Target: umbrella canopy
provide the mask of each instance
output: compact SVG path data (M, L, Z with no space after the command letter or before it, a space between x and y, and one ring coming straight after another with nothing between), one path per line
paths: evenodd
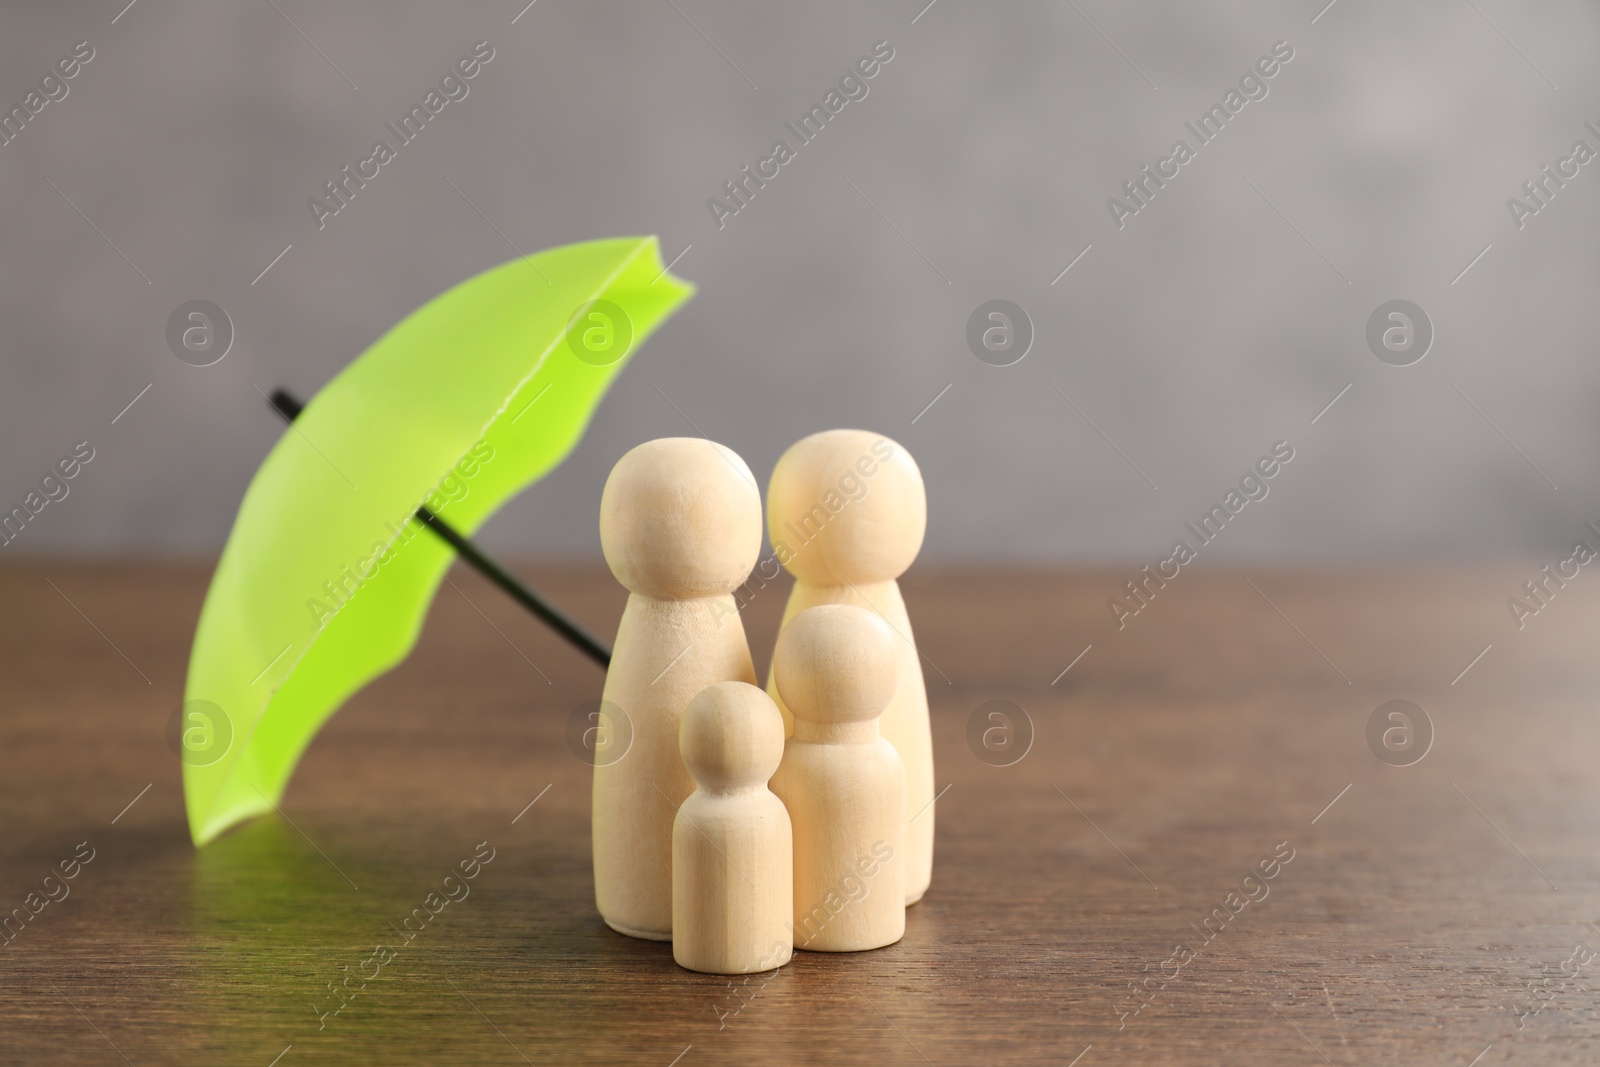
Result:
M411 518L424 505L469 536L506 500L553 468L575 446L607 387L643 339L693 295L693 287L665 271L654 236L568 245L508 262L447 291L401 321L317 394L268 456L247 490L201 611L188 670L181 740L186 807L193 841L202 846L235 823L275 807L301 754L323 722L355 691L402 659L414 645L432 598L455 553Z

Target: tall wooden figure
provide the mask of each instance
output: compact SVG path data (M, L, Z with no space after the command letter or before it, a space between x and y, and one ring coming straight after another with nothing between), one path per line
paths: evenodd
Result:
M633 739L627 751L595 764L593 785L592 830L596 902L604 922L623 934L657 941L672 937L672 831L675 813L695 787L679 754L679 723L690 700L709 685L724 681L755 682L752 660L731 592L747 579L761 548L761 515L758 489L745 463L731 450L702 438L673 438L646 442L620 458L603 489L599 525L603 551L613 574L631 593L620 623L603 695Z
M673 830L673 955L680 967L705 973L746 974L778 968L792 957L793 847L790 818L782 802L766 788L784 753L783 721L772 701L758 688L742 682L722 682L707 688L691 701L680 725L680 755L699 787L679 808Z
M783 619L785 625L805 609L824 604L850 604L876 612L896 635L894 654L898 677L894 695L881 720L882 734L901 756L905 779L905 904L921 900L931 881L934 834L934 770L927 698L919 655L897 579L917 557L925 533L927 509L923 479L912 457L899 444L872 432L840 429L814 434L796 443L780 459L770 479L767 502L768 533L778 560L796 579ZM768 685L792 733L794 722L773 675Z
M861 951L898 942L905 930L903 839L903 771L896 749L879 734L879 716L894 694L898 668L895 653L896 638L878 615L850 605L824 605L801 612L781 631L773 658L776 681L794 715L794 729L771 787L789 811L794 837L794 947L816 951Z

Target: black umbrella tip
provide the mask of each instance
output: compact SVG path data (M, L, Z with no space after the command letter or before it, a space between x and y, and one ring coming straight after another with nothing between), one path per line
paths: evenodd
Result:
M269 401L271 407L287 421L293 422L303 410L303 406L300 401L287 391L281 388L273 391Z

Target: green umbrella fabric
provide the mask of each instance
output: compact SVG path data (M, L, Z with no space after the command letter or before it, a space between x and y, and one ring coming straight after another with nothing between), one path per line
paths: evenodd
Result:
M628 237L569 245L510 261L441 294L400 322L318 393L268 456L247 490L201 611L188 670L179 742L191 838L202 846L240 820L274 809L303 750L323 723L348 697L408 654L454 553L410 517L424 504L469 537L503 502L553 469L576 444L609 384L644 339L695 292L663 267L656 237Z

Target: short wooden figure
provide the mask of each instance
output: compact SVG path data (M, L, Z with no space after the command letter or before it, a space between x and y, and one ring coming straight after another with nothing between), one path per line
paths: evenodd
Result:
M918 556L926 526L927 506L923 479L915 462L903 447L882 435L860 430L837 429L814 434L796 443L780 458L769 483L767 502L768 531L778 562L796 578L784 615L784 624L808 608L823 604L851 604L876 612L896 634L894 656L897 669L896 692L882 716L882 733L900 755L905 772L905 904L917 903L929 887L932 871L935 786L928 704L919 654L897 579ZM792 731L792 716L773 677L768 686Z
M754 682L753 664L732 591L747 579L762 547L759 490L746 464L728 448L697 437L650 440L622 456L603 490L599 526L604 555L614 575L631 593L620 623L602 698L627 719L620 732L631 731L631 745L619 758L595 759L592 828L596 902L603 920L616 931L640 938L667 940L672 936L672 827L678 808L695 788L679 754L679 723L690 700L707 686L724 681Z
M903 838L903 771L898 753L879 733L879 717L893 696L899 672L893 631L873 612L849 605L824 605L801 612L781 632L774 655L775 681L794 717L794 729L771 787L789 811L794 837L794 947L814 951L860 951L898 942L905 930Z
M715 974L748 974L777 968L792 957L793 845L790 816L767 786L784 753L783 720L769 696L751 684L731 681L709 686L691 701L679 727L682 761L699 786L678 809L672 837L673 955L680 967Z

